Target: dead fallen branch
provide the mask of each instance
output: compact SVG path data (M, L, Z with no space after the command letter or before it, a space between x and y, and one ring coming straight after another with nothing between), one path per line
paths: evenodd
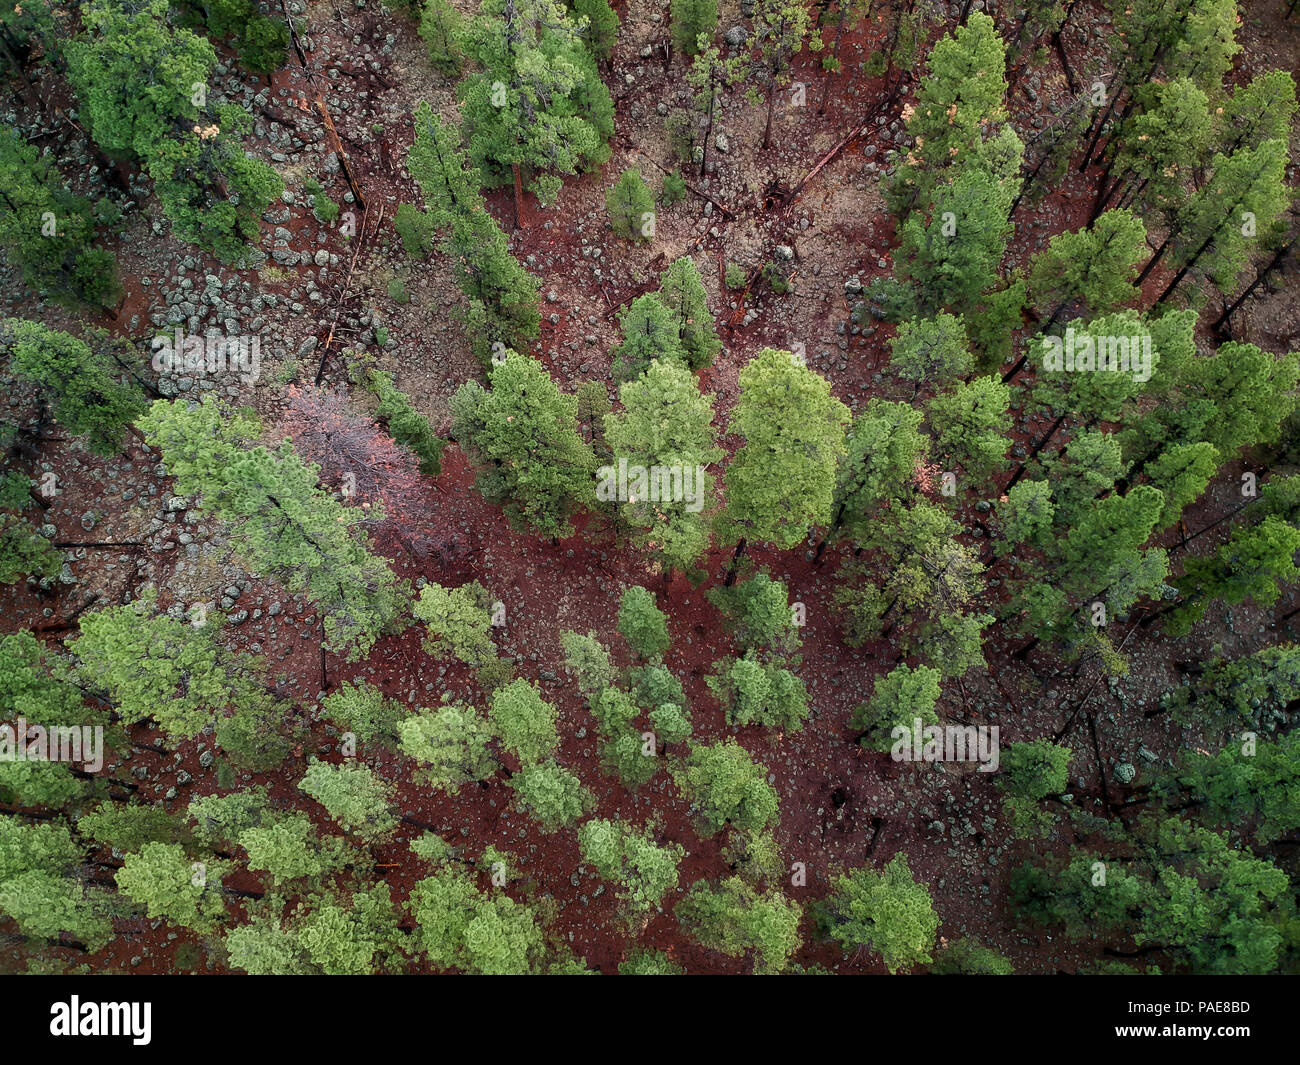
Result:
M320 385L333 342L338 331L337 327L342 308L348 300L352 280L360 254L366 242L366 219L363 213L362 226L342 289L334 307L329 332L324 344L314 383ZM381 205L378 218L371 233L377 234L384 218L386 205Z

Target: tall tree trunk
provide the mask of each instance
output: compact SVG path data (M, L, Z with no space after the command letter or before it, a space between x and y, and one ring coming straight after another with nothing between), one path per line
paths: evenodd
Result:
M699 173L701 177L705 177L709 144L712 135L712 131L717 93L715 87L710 83L710 93L705 134L703 140L702 153Z
M1162 243L1155 251L1134 282L1135 286L1140 287L1165 254L1176 232L1171 230Z
M516 228L526 228L526 224L524 205L520 164L516 162L513 166L514 201Z
M729 587L733 586L739 565L747 544L747 540L742 538L737 544L724 584L724 586Z
M1058 417L1045 436L1035 445L1030 454L1017 470L1004 489L1004 494L1016 485L1026 471L1028 466L1055 435L1066 418L1064 414Z
M1274 255L1267 265L1258 271L1255 279L1223 312L1210 328L1217 333L1228 323L1231 317L1245 300L1249 298L1273 270L1277 268L1294 247L1298 236L1293 235Z
M767 112L762 149L767 150L770 145L770 138L775 99L776 81L774 73L768 91L768 99Z
M1053 45L1061 62L1066 77L1068 88L1072 94L1077 94L1078 88L1076 79L1063 43L1061 32L1059 30L1052 35Z

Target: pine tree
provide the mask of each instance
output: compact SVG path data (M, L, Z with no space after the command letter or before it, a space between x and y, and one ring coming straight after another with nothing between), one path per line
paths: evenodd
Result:
M1196 357L1190 334L1171 359L1171 344L1157 343L1159 369L1151 384L1164 401L1128 423L1121 437L1127 455L1133 462L1136 475L1161 449L1180 444L1211 443L1224 459L1235 455L1242 447L1276 440L1286 418L1295 407L1294 387L1300 376L1300 355L1277 357L1249 344L1226 342L1210 357ZM1195 313L1187 311L1187 323L1195 323ZM1165 323L1175 316L1166 315L1158 321ZM1099 415L1110 420L1108 409ZM1118 378L1126 375L1092 375Z
M0 512L0 584L12 584L22 579L49 580L58 576L64 564L63 556L46 537L41 535L18 516Z
M314 760L299 784L299 789L321 804L334 820L364 843L380 842L390 837L399 822L392 809L394 791L391 785L377 776L369 767L353 762L334 764Z
M461 291L470 299L466 321L472 349L484 366L501 358L504 349L523 350L537 337L540 325L539 281L510 253L505 235L492 217L482 209L456 215L449 234L439 248L453 261Z
M545 761L525 766L523 770L510 778L509 785L517 793L520 804L538 823L544 832L550 833L574 823L595 804L595 799L576 775L552 761Z
M419 34L425 43L431 63L436 70L448 77L454 77L461 72L463 61L459 40L465 31L463 18L448 0L424 0L419 23Z
M1027 358L1036 350L1041 353L1041 365L1030 397L1036 405L1061 411L1047 433L1034 444L1032 456L1038 456L1065 421L1067 411L1082 419L1085 428L1094 428L1098 422L1122 420L1139 398L1148 392L1148 377L1153 392L1162 387L1156 378L1168 357L1176 363L1182 356L1184 338L1177 322L1169 315L1158 324L1143 320L1134 311L1123 311L1093 319L1085 326L1068 326L1065 339L1073 338L1073 369L1063 360L1064 346L1057 338L1040 338L1029 343ZM1126 349L1129 361L1127 372L1123 362Z
M1300 648L1290 643L1267 647L1234 660L1214 659L1208 662L1203 673L1190 684L1176 689L1166 703L1179 725L1203 729L1209 733L1226 733L1237 739L1243 727L1261 733L1273 732L1286 718L1286 709L1300 694Z
M81 13L86 36L68 43L65 49L69 79L80 100L82 117L88 124L96 141L106 151L146 160L180 128L190 129L202 115L199 106L192 101L196 86L209 84L217 53L205 39L186 29L173 29L168 20L168 0L145 0L136 8L125 7L119 0L92 0Z
M941 692L939 670L924 666L913 669L902 663L887 674L876 678L872 698L855 709L851 722L852 727L861 730L858 740L864 746L882 752L888 752L895 743L894 729L902 728L911 733L915 720L920 719L922 728L939 723L935 708Z
M1258 234L1267 231L1291 201L1285 182L1286 144L1281 140L1267 140L1252 148L1242 148L1228 156L1216 155L1211 165L1211 177L1174 216L1168 234L1141 272L1137 281L1141 282L1171 252L1175 273L1156 301L1163 304L1194 268L1224 293L1232 292Z
M423 646L426 653L436 658L450 655L474 668L495 657L496 650L491 638L494 596L476 581L452 590L430 581L422 588L413 606L413 614L426 625L428 634Z
M974 12L966 23L935 43L929 57L928 72L919 86L916 105L905 108L906 130L914 145L884 187L885 200L896 218L906 219L915 207L925 203L949 170L964 171L972 164L984 169L985 139L995 137L1006 118L1005 46L997 33L993 19L983 12Z
M660 362L686 366L687 354L681 342L678 328L672 313L656 293L647 293L636 298L619 317L623 341L611 351L612 365L611 374L616 382L622 383L634 381L648 369Z
M717 28L719 15L718 0L671 0L671 20L673 44L677 51L687 58L695 57L700 50L699 39L701 35L711 39Z
M933 975L973 975L977 976L1000 975L1014 975L1015 971L1012 962L997 951L961 937L948 942L936 952L934 961L928 972Z
M711 365L721 346L707 302L707 294L698 269L689 257L683 256L673 262L660 278L659 299L669 310L678 328L679 339L686 354L690 368L697 370Z
M223 39L229 39L242 65L250 72L267 75L284 65L289 37L289 31L286 23L260 15L254 0L196 0L193 6L202 12L204 24L209 35Z
M69 43L65 51L69 77L96 143L107 153L133 157L147 169L163 207L180 237L201 244L228 262L246 256L246 242L257 240L259 216L284 187L273 169L245 155L237 136L251 128L251 119L241 107L208 107L204 93L217 59L211 44L187 29L173 29L168 22L168 0L148 0L137 8L122 5L120 0L94 0L82 14L86 35Z
M1278 924L1284 912L1280 900L1288 888L1286 873L1244 849L1238 849L1222 835L1174 817L1141 825L1142 843L1133 859L1117 853L1076 851L1071 861L1025 866L1011 878L1016 905L1036 923L1062 925L1068 936L1098 939L1131 935L1138 947L1158 944L1176 971L1227 974L1264 974L1276 968L1283 940ZM1106 872L1105 887L1096 886L1096 866L1102 859Z
M1055 510L1052 486L1046 481L1025 480L1008 489L1006 500L998 510L1003 538L994 546L995 553L1001 555L1012 553L1019 545L1039 545L1052 527Z
M972 310L998 273L1012 229L1007 219L1014 190L1000 182L986 170L974 165L960 170L951 183L936 187L925 211L913 211L902 225L897 263L899 276L916 283L919 312L929 315L945 307L959 314Z
M901 378L915 382L918 388L925 382L930 382L937 392L947 384L970 373L973 367L964 323L960 317L941 313L932 318L915 319L903 322L891 342L891 364Z
M71 661L59 656L27 630L0 636L0 685L6 693L6 712L42 726L88 724L104 727L106 741L115 744L125 742L125 735L113 727L107 712L85 705L82 688L85 679L78 676Z
M394 229L402 242L403 249L409 258L419 260L427 258L433 250L436 234L433 219L425 212L409 204L401 203L398 207L393 220Z
M704 680L723 706L728 724L769 726L791 732L800 731L809 712L808 694L803 682L794 674L778 665L761 663L753 651L738 659L725 659L715 664L715 673Z
M507 518L517 529L530 526L543 535L565 537L572 533L571 514L594 499L594 455L576 431L576 400L560 392L544 367L537 361L511 351L491 372L491 391L485 390L475 381L466 382L452 398L453 434L473 464L481 468L475 485L488 501L502 505Z
M575 21L587 20L581 31L581 35L592 58L600 63L608 60L616 43L621 21L608 0L570 0Z
M251 129L252 120L242 108L230 106L217 108L204 125L192 127L191 133L158 143L147 160L147 168L165 214L171 219L176 236L207 249L224 262L240 264L250 260L250 248L260 240L260 217L284 190L279 175L266 164L247 155L238 138Z
M312 894L287 910L279 896L249 907L249 923L231 929L222 940L232 965L253 975L364 975L393 971L393 960L403 940L389 886L381 883L370 888Z
M447 229L458 216L483 209L483 200L479 191L480 177L475 169L468 166L466 152L460 148L460 130L434 114L427 103L422 100L417 103L414 114L414 136L407 160L408 169L420 189L433 226L440 230ZM431 0L431 4L445 3L445 0Z
M115 257L108 250L96 246L97 211L109 220L117 210L105 199L97 207L85 198L68 192L55 165L11 129L0 132L0 241L11 261L22 269L24 283L35 291L48 290L62 297L96 306L113 307L122 295Z
M686 81L695 92L692 102L695 109L704 113L698 148L699 175L703 176L707 173L708 151L712 138L714 119L723 90L737 85L745 76L744 56L724 57L720 48L711 42L705 42L704 46L697 51L685 74ZM686 142L681 151L682 157L694 159L696 146L695 137L696 119L687 112L679 117L687 128L681 135Z
M429 477L437 477L441 472L441 455L447 441L437 436L428 420L416 410L407 394L396 388L392 373L371 368L364 371L354 378L378 399L375 416L388 430L395 442L412 451L418 459L420 473Z
M670 644L666 617L656 604L653 594L640 586L630 586L624 590L620 603L618 621L619 631L642 660L660 659Z
M282 814L264 824L249 828L239 836L238 842L247 854L247 865L250 870L262 873L278 886L297 880L309 880L316 882L341 870L353 858L343 840L337 837L321 837L307 814L295 811Z
M617 235L627 240L638 242L650 239L654 231L655 204L653 194L637 168L629 168L620 175L618 181L606 192L606 206L612 228Z
M113 898L72 875L85 861L83 850L65 825L57 823L27 824L15 817L0 818L0 912L13 920L22 935L51 939L67 932L81 949L92 952L102 949L112 938Z
M822 47L820 33L812 24L811 14L806 5L798 0L759 0L754 16L754 27L767 81L767 93L766 116L762 149L766 150L770 147L773 115L777 89L789 83L788 72L795 56L801 52L806 44L813 51L820 51Z
M767 782L765 769L753 761L748 752L732 739L709 746L695 746L681 765L673 769L673 779L699 808L708 834L716 834L728 825L750 831L758 831L777 820L779 800L776 792Z
M1048 317L1047 332L1066 308L1081 305L1094 315L1105 314L1138 297L1133 281L1138 266L1146 252L1146 230L1140 219L1127 209L1108 211L1100 215L1087 229L1059 234L1049 241L1048 247L1034 257L1030 267L1029 290L1038 309Z
M648 491L624 502L623 514L637 531L636 543L658 560L666 571L687 570L708 547L708 526L703 514L712 498L712 481L705 468L723 456L714 442L712 395L700 395L694 376L678 363L655 360L646 372L618 389L623 413L605 416L604 427L613 465L605 470L613 478L620 462L649 471L657 466L680 478L680 486L673 486L666 499L661 489L656 500ZM597 486L598 499L606 494Z
M201 933L213 932L227 916L221 881L230 869L228 863L216 861L194 863L180 845L150 842L134 853L126 855L115 876L119 889L130 899L143 908L150 918L162 919L174 925Z
M857 30L872 13L873 0L839 0L834 4L835 14L832 18L828 3L819 9L820 25L824 27L834 25L829 51L821 60L821 65L827 76L823 78L823 87L817 111L818 116L824 115L832 81L830 74L842 72L843 66L840 56L845 30Z
M503 747L516 755L522 766L534 765L549 757L558 745L558 734L556 728L557 711L553 705L542 698L535 685L523 679L518 679L493 693L489 715L493 729L500 739Z
M727 431L744 439L726 471L727 507L723 517L723 538L739 540L736 563L748 539L771 541L781 548L791 548L807 536L810 527L831 520L837 463L845 453L844 432L849 419L848 409L830 394L830 386L824 379L796 361L790 353L764 348L739 373L740 394Z
M485 367L507 347L525 348L539 334L538 281L511 255L505 235L486 209L478 188L482 179L478 167L468 165L466 153L459 148L459 132L436 116L424 101L418 103L414 116L415 134L407 165L420 188L427 208L425 215L409 208L394 221L409 255L425 255L434 231L444 233L439 249L453 261L459 286L470 302L466 318L472 349Z
M1194 0L1172 3L1162 0L1147 0L1134 4L1116 4L1113 13L1116 32L1112 42L1112 68L1117 73L1108 85L1107 102L1097 117L1093 133L1078 168L1084 173L1094 158L1099 139L1109 130L1111 144L1122 143L1128 138L1130 116L1146 102L1148 86L1187 77L1206 93L1217 92L1240 45L1233 39L1237 15L1235 0Z
M460 704L449 704L433 709L426 709L405 718L397 725L401 750L419 764L417 780L455 795L463 784L485 780L496 771L496 764L487 749L493 733L484 717L472 707Z
M658 467L679 475L681 491L657 492L658 500L646 493L624 502L622 513L636 531L635 542L667 571L688 570L709 546L709 525L704 514L712 500L712 480L705 468L721 458L712 427L713 395L700 395L694 375L676 362L653 361L645 373L621 386L618 394L624 411L605 416L605 437L612 452L606 473L615 477L620 462L649 471ZM605 495L598 486L598 499Z
M832 880L832 893L824 904L829 935L848 947L865 947L880 955L891 974L903 969L929 963L940 919L934 910L929 890L914 879L906 854L898 853L879 873L869 868L859 868Z
M1165 508L1157 524L1157 528L1165 528L1178 521L1185 507L1200 497L1218 469L1219 453L1210 442L1202 441L1194 444L1173 446L1146 464L1145 472L1151 484L1164 494Z
M170 735L192 738L229 707L256 698L261 683L247 660L234 660L217 638L225 618L216 612L199 624L153 613L155 598L147 595L125 606L100 608L80 618L80 635L71 646L79 661L78 674L97 691L105 692L115 705L118 714L127 724L153 718Z
M625 821L594 819L584 823L577 831L583 858L592 864L601 877L621 885L617 894L623 918L633 931L648 922L654 911L678 885L678 864L685 855L685 848L676 843L660 846L655 843L650 827L639 829Z
M1256 525L1234 529L1229 540L1208 557L1188 558L1183 575L1174 582L1183 598L1169 619L1168 630L1171 635L1184 635L1203 617L1211 602L1217 599L1233 605L1249 600L1263 608L1271 607L1281 597L1280 585L1295 584L1300 578L1300 572L1295 563L1296 550L1300 550L1300 527L1274 516L1267 516Z
M0 323L0 350L8 353L10 371L35 386L40 403L51 407L56 418L74 435L86 435L89 451L108 458L118 452L130 423L146 409L146 399L137 388L120 383L121 371L135 368L117 362L109 343L97 343L93 346L64 332L30 321L9 318Z
M1107 617L1123 617L1140 597L1157 594L1169 572L1168 555L1161 548L1141 549L1157 526L1165 507L1164 493L1149 485L1138 485L1123 496L1111 495L1099 500L1082 514L1061 545L1058 559L1054 566L1061 590L1076 596L1076 608L1101 598L1107 604Z
M1272 70L1258 75L1245 85L1235 89L1216 113L1217 151L1228 156L1240 149L1256 147L1267 140L1288 138L1297 112L1296 85L1292 73L1284 70Z
M928 405L929 420L933 428L938 455L959 466L968 476L977 481L985 481L1002 466L1009 441L1007 435L1012 421L1007 413L1010 390L994 376L976 378L971 382L958 384L952 392L936 396Z
M1194 800L1204 801L1209 815L1214 821L1239 831L1252 826L1255 840L1260 843L1273 842L1300 827L1300 809L1293 799L1300 771L1300 734L1291 732L1272 740L1249 745L1237 741L1213 756L1198 752L1184 754L1183 765L1158 787L1163 792L1181 792Z
M1120 141L1100 180L1093 216L1095 221L1109 202L1120 192L1118 204L1122 207L1138 202L1163 212L1178 208L1185 197L1184 187L1204 163L1211 136L1212 123L1208 96L1189 78L1180 78L1163 85L1152 86L1143 110L1130 120L1131 131Z
M613 133L613 105L578 30L554 0L485 0L479 17L471 22L464 38L465 51L480 67L460 84L462 112L471 158L486 184L496 186L514 180L516 223L524 224L522 193L526 175L530 188L548 203L559 189L558 175L572 175L603 163L609 154L608 141Z
M900 625L904 653L917 653L933 662L946 677L959 677L983 663L981 630L994 619L975 610L975 599L982 591L982 567L973 549L957 540L960 529L945 510L923 499L908 507L892 508L866 527L860 543L888 576L880 587L870 566L855 562L845 572L831 601L844 612L843 624L849 644L856 646L887 635Z
M827 543L843 538L859 539L879 507L903 500L909 491L918 468L924 461L930 446L930 439L919 430L924 414L908 405L873 397L853 422L846 437L847 448L837 471L833 515L826 537L818 547L819 556Z
M321 715L344 733L352 733L364 744L375 744L390 750L397 746L402 722L407 716L406 708L399 702L385 696L382 690L365 681L356 682L347 681L321 699Z
M1053 819L1038 807L1044 798L1066 792L1072 751L1043 738L1032 741L1010 744L1001 756L1001 782L1007 798L1006 807L1017 836L1022 838L1049 830Z
M317 470L303 464L286 442L275 450L243 446L258 433L256 420L240 415L231 419L210 394L195 408L159 400L139 422L151 445L159 448L180 493L203 496L203 506L219 519L231 524L239 551L253 570L279 578L290 592L306 592L321 609L327 646L354 656L365 654L381 633L393 629L405 611L408 592L383 559L371 554L355 527L366 519L362 510L342 505L317 488Z
M148 842L192 844L192 838L186 827L167 811L158 806L122 805L106 800L94 809L82 815L77 821L77 832L86 840L120 851L138 851Z
M703 946L733 957L741 957L752 951L754 956L754 972L758 974L777 974L787 967L789 959L802 945L799 927L803 914L803 908L771 888L762 892L737 875L721 881L715 889L704 881L696 882L674 910L685 931L689 929Z
M615 672L608 650L599 642L594 633L584 635L574 632L566 632L561 635L566 667L576 676L579 691L589 697L597 695L614 684Z
M433 967L487 975L524 974L540 970L548 953L545 932L532 908L516 902L504 893L483 894L465 873L445 867L414 885L407 905L416 922L415 940Z
M779 655L789 655L797 651L800 643L794 613L789 602L789 590L784 582L772 579L768 573L760 572L735 587L716 587L708 591L707 597L721 612L729 630L743 650L768 650Z
M609 686L592 700L592 708L602 740L602 761L606 771L618 777L626 788L635 790L653 778L659 763L654 756L656 752L643 737L644 730L635 723L641 715L639 708L626 691Z

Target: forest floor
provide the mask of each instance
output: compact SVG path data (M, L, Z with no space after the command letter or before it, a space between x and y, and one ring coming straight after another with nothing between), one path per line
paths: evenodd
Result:
M597 817L658 818L657 838L686 846L680 887L727 872L717 840L701 837L666 770L636 795L601 773L592 716L563 667L560 633L591 630L625 657L615 624L619 594L633 583L651 588L668 614L672 643L665 662L686 686L698 740L735 734L765 768L782 801L778 838L785 864L805 863L808 885L785 890L804 903L825 895L835 872L905 852L918 878L931 886L943 936L994 944L1023 972L1074 971L1097 951L1023 926L1008 905L1007 876L1019 862L1073 842L1067 826L1044 842L1016 841L1004 817L994 775L949 765L904 765L856 746L848 718L898 656L888 644L847 647L829 603L846 548L813 563L811 550L749 552L807 606L800 671L814 708L802 731L786 734L729 726L702 678L734 648L704 592L723 577L730 548L710 553L706 585L663 581L595 515L558 545L515 532L476 492L464 455L449 447L437 482L423 482L434 523L461 539L469 560L450 567L381 543L401 575L453 585L480 580L507 608L498 648L561 709L559 759L598 792ZM619 310L681 254L701 267L725 345L700 385L717 396L717 426L724 426L736 396L738 371L760 348L805 346L808 362L853 410L874 396L910 400L913 389L888 373L889 327L853 313L857 287L889 273L893 228L877 191L885 150L899 131L903 96L787 203L777 202L880 102L884 82L855 72L883 30L873 23L842 40L843 64L818 115L824 75L805 55L792 75L807 82L807 105L778 110L771 150L761 148L764 111L731 92L714 127L728 139L707 175L672 158L661 111L684 103L681 59L665 68L666 2L630 0L606 78L618 108L614 155L601 171L568 181L550 210L527 197L528 227L512 230L511 249L543 282L541 357L566 390L608 375ZM163 389L180 395L213 387L258 408L273 439L288 382L343 382L341 349L367 348L444 432L450 395L480 370L453 315L462 302L446 263L408 261L390 224L399 202L420 202L403 164L417 100L454 119L454 86L432 72L410 20L326 0L306 6L308 76L294 58L266 84L228 68L219 88L254 111L256 149L282 173L293 199L267 212L260 268L226 268L154 229L151 205L129 216L118 253L128 298L107 328L146 345L153 331L228 327L265 337L258 382L201 379ZM57 474L59 493L45 515L69 553L65 579L53 595L5 589L0 627L67 635L60 623L94 595L102 605L125 601L152 583L164 608L204 601L231 616L224 638L238 652L265 655L282 691L302 699L313 741L272 775L239 774L292 805L309 756L332 754L334 732L314 719L316 696L346 679L364 677L412 708L436 704L443 692L483 705L469 670L425 655L419 626L380 641L362 664L321 655L319 625L308 603L239 568L222 533L172 492L154 454L133 438L124 455L101 461L65 443L52 445L42 467ZM1125 792L1110 773L1120 761L1148 771L1201 739L1149 710L1181 680L1178 666L1295 637L1272 631L1272 611L1215 608L1194 636L1176 640L1120 619L1130 674L1112 683L1057 661L1045 648L1014 658L1026 635L988 640L988 665L948 688L939 709L943 719L1001 726L1003 743L1057 734L1073 749L1072 802L1087 809ZM623 948L612 892L583 861L573 832L546 835L514 807L502 780L449 797L411 782L404 758L362 752L398 788L403 832L378 855L399 897L419 874L405 846L428 825L476 854L492 843L520 860L509 892L553 897L561 935L597 969L614 971ZM655 240L635 246L614 238L605 219L604 192L627 166L640 166L655 188L662 170L678 168L728 212L693 194L658 216ZM213 741L208 734L162 755L141 747L118 758L169 810L216 789ZM212 967L185 934L139 920L91 964L155 973ZM1021 266L1052 234L1084 224L1094 188L1073 170L1059 190L1021 212L1009 263ZM315 221L301 185L310 174L338 201L349 188L313 103L321 92L365 201L352 241ZM1274 66L1294 67L1300 26L1267 0L1241 26L1241 78ZM1023 137L1048 122L1070 94L1056 55L1023 75L1008 106ZM1237 337L1280 352L1300 341L1300 309L1283 294L1252 300L1236 316ZM695 972L739 972L744 966L682 938L669 900L639 938ZM1107 28L1095 4L1082 3L1064 40L1079 80L1104 70ZM757 284L742 300L721 282L727 261L751 271L778 256L778 245L792 251L793 291L782 297ZM1225 470L1185 519L1193 533L1237 505L1240 465ZM796 960L844 972L883 972L879 960L810 942ZM1046 421L1025 411L1015 421L1013 454L1021 458ZM973 498L957 518L977 548L985 533ZM6 313L68 321L11 295ZM507 189L489 203L507 233L515 221ZM75 158L76 131L66 127L52 141ZM723 0L722 31L739 21L735 3ZM389 299L390 280L402 280L411 302ZM140 743L163 742L143 728Z

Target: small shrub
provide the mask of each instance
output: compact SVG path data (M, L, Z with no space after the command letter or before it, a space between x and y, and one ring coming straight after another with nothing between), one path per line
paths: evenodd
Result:
M409 204L400 204L394 220L394 227L402 241L405 252L411 259L422 259L428 256L432 250L434 237L434 225L431 218L424 212Z
M648 240L647 221L653 221L654 211L654 199L639 170L630 167L606 193L607 211L615 233L628 240L641 241Z
M684 179L678 171L672 171L664 176L661 187L660 202L664 207L671 207L686 197L687 188Z

